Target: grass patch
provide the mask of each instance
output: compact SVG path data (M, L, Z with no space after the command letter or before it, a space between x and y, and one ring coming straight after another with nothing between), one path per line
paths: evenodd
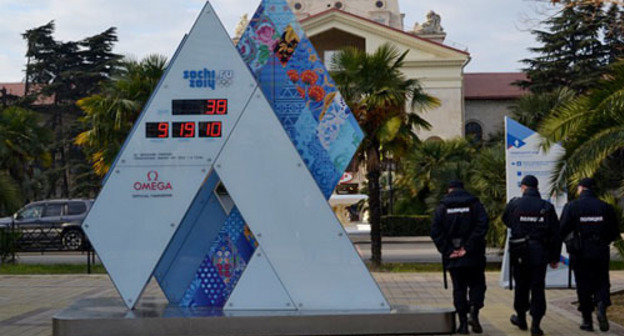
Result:
M442 272L442 267L441 263L387 263L383 264L379 267L376 267L369 263L367 263L369 270L373 272L407 273L417 273L438 272ZM624 261L611 261L610 270L613 271L620 271L624 270ZM496 272L501 270L501 263L488 263L486 266L486 271L491 272Z
M74 274L87 274L87 268L86 264L56 264L52 265L30 264L0 264L0 275L51 275ZM377 268L369 263L366 264L371 272L400 273L425 273L442 272L442 265L439 263L386 263ZM624 261L611 261L611 271L619 271L624 270ZM486 271L494 272L500 271L501 263L488 263L486 266ZM107 274L106 270L101 264L92 266L92 274ZM622 294L622 309L624 313L624 294Z
M0 275L50 275L73 274L87 274L87 264L82 264L75 265L71 264L46 265L34 264L33 265L27 264L2 264L0 267ZM94 265L91 270L92 274L106 274L106 271L102 265Z
M375 272L403 273L421 273L442 272L443 269L441 263L386 263L378 267L368 264L369 270ZM500 271L501 263L488 263L486 266L486 271Z
M611 298L613 304L608 310L608 317L614 322L620 325L624 325L624 293L613 294Z

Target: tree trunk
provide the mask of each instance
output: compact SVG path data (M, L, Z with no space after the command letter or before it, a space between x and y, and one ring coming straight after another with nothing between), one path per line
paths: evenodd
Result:
M367 156L366 160L367 164L367 174L369 193L369 213L371 229L371 261L374 266L380 266L382 262L382 247L381 224L381 210L380 179L381 171L379 146L376 142L367 150Z
M59 111L58 118L58 123L59 131L58 140L60 143L60 158L62 170L62 197L69 198L69 167L67 157L65 139L66 135L64 127L63 117L63 113Z

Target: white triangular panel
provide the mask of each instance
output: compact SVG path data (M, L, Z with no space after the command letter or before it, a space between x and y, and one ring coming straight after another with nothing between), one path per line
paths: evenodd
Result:
M234 201L274 268L277 275L299 310L389 310L389 305L328 204L302 159L283 129L264 96L258 93L254 95L249 105L255 108L244 113L216 162L215 168ZM248 306L255 299L250 296Z
M295 306L274 270L262 248L259 246L246 268L242 276L230 297L224 308L226 310L295 310Z
M100 194L84 223L84 229L127 306L134 307L163 253L212 166L217 156L257 86L255 80L242 60L210 4L207 4L169 65L165 74L140 116L113 166ZM209 123L220 123L221 137L199 137L202 132L201 125L214 125ZM195 101L190 113L174 113L174 101ZM215 113L214 107L205 107L226 100L227 114ZM179 135L189 137L173 137Z

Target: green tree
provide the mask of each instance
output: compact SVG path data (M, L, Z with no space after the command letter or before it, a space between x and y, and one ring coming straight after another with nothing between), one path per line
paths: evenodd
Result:
M27 43L27 57L26 80L27 92L31 102L46 96L53 102L45 110L49 116L48 125L55 133L55 141L52 147L52 167L49 175L50 185L58 185L60 192L51 189L49 197L54 193L69 198L74 172L73 168L85 160L82 152L73 147L73 138L78 132L75 123L80 111L76 105L77 100L95 92L101 82L108 79L122 56L112 53L113 46L117 42L116 29L110 28L100 34L77 41L60 42L54 39L55 25L52 20L46 25L28 30L22 35Z
M467 181L471 159L476 153L475 148L465 139L459 138L454 140L442 141L427 141L416 144L407 156L402 160L400 173L397 182L402 199L397 206L399 213L412 212L408 214L423 214L434 209L437 203L445 193L448 181L455 179Z
M7 172L0 171L0 216L7 216L14 213L16 211L22 206L23 202L22 197L19 186L15 182Z
M601 172L610 162L621 163L624 157L624 60L611 66L605 78L597 82L595 89L554 110L552 114L544 121L539 130L546 138L544 145L548 149L553 143L561 143L566 150L566 154L560 158L553 176L556 187L563 189L569 183L570 190L574 190L574 186L584 177L593 176ZM612 171L620 182L624 191L624 174L620 171Z
M502 220L502 216L506 203L506 162L504 146L501 142L496 144L482 148L472 162L471 167L469 188L482 202L489 216L490 222L490 229L487 236L487 241L490 246L502 247L504 244L507 230Z
M50 130L41 124L41 120L35 112L17 107L10 107L0 112L0 171L3 171L22 188L21 192L27 200L33 200L37 195L37 190L33 188L32 181L40 171L50 166L51 158L49 151L49 147L52 141L52 135Z
M608 52L608 62L613 63L624 56L624 9L613 2L606 13L604 20L604 39Z
M548 30L536 30L532 32L541 46L529 49L538 55L533 58L523 60L527 67L524 71L529 79L518 84L529 89L533 92L549 92L562 87L567 87L577 92L584 92L593 86L603 73L602 67L606 64L606 49L601 40L604 18L604 13L600 4L588 3L577 6L567 6L559 13L543 22Z
M401 71L407 52L402 53L395 47L386 43L372 54L353 48L348 48L338 53L334 59L335 70L333 76L340 90L367 136L360 147L359 157L367 172L369 199L369 209L371 225L371 236L372 262L376 265L381 264L381 207L380 180L383 155L392 156L395 160L400 158L414 142L420 141L413 131L422 128L430 128L429 124L416 113L439 104L437 99L426 94L416 79L407 79Z
M75 140L76 144L82 147L92 164L97 175L104 176L109 170L141 111L163 74L166 66L166 58L162 56L152 55L140 61L126 60L122 63L117 73L113 76L112 81L104 83L101 88L101 93L93 95L78 101L78 105L85 114L81 119L86 130L78 135Z
M522 124L532 129L537 129L542 121L549 115L552 110L572 100L576 96L575 92L566 88L560 88L550 92L536 93L528 94L518 99L511 108L512 116Z

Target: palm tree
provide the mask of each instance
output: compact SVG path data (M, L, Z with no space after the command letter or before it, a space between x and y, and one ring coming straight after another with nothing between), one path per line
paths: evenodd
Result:
M364 165L367 171L371 233L372 262L376 265L381 265L381 204L380 187L381 163L384 156L391 156L395 160L400 159L412 144L419 141L414 131L422 128L429 129L430 125L412 110L416 112L439 105L439 101L425 93L417 80L405 78L401 71L408 52L400 53L397 48L389 44L384 44L372 54L355 48L348 48L338 53L333 60L334 71L333 76L344 97L367 136L360 147L358 158Z
M15 183L21 187L20 194L28 199L33 199L41 196L41 190L33 186L34 179L40 174L41 170L50 166L52 160L49 150L53 138L52 133L49 129L41 125L40 119L35 112L17 107L9 107L0 113L0 170L6 174L5 184Z
M511 108L512 113L514 118L527 127L535 130L545 118L549 115L552 110L569 102L575 97L575 92L567 88L560 88L552 92L540 93L534 93L526 95L518 99Z
M416 205L425 210L432 210L445 192L447 181L454 179L467 180L470 169L470 162L476 151L466 139L460 138L446 141L426 141L415 145L412 151L402 160L400 175L397 183L405 200L409 203Z
M15 212L22 205L22 201L21 192L18 186L8 173L4 172L0 172L0 217L9 215Z
M472 192L479 197L489 215L490 223L490 229L486 238L489 245L501 247L504 245L507 231L502 219L502 215L506 204L506 162L504 145L501 142L482 148L472 162L470 183L469 187Z
M554 110L544 121L539 129L540 133L545 136L544 147L548 148L556 143L561 143L566 150L566 154L560 158L552 178L556 187L563 190L568 182L568 187L574 187L582 177L592 176L598 173L610 164L621 164L624 154L624 60L611 66L608 72L597 84L596 88L585 94ZM619 168L618 171L610 171L617 176L624 192L624 175Z
M88 129L80 134L75 138L75 143L83 148L93 165L93 169L99 176L103 176L107 173L115 159L125 139L132 128L144 105L157 85L165 70L167 62L165 56L151 55L140 61L130 60L124 60L118 73L102 87L101 93L80 100L77 104L86 113L81 119Z

